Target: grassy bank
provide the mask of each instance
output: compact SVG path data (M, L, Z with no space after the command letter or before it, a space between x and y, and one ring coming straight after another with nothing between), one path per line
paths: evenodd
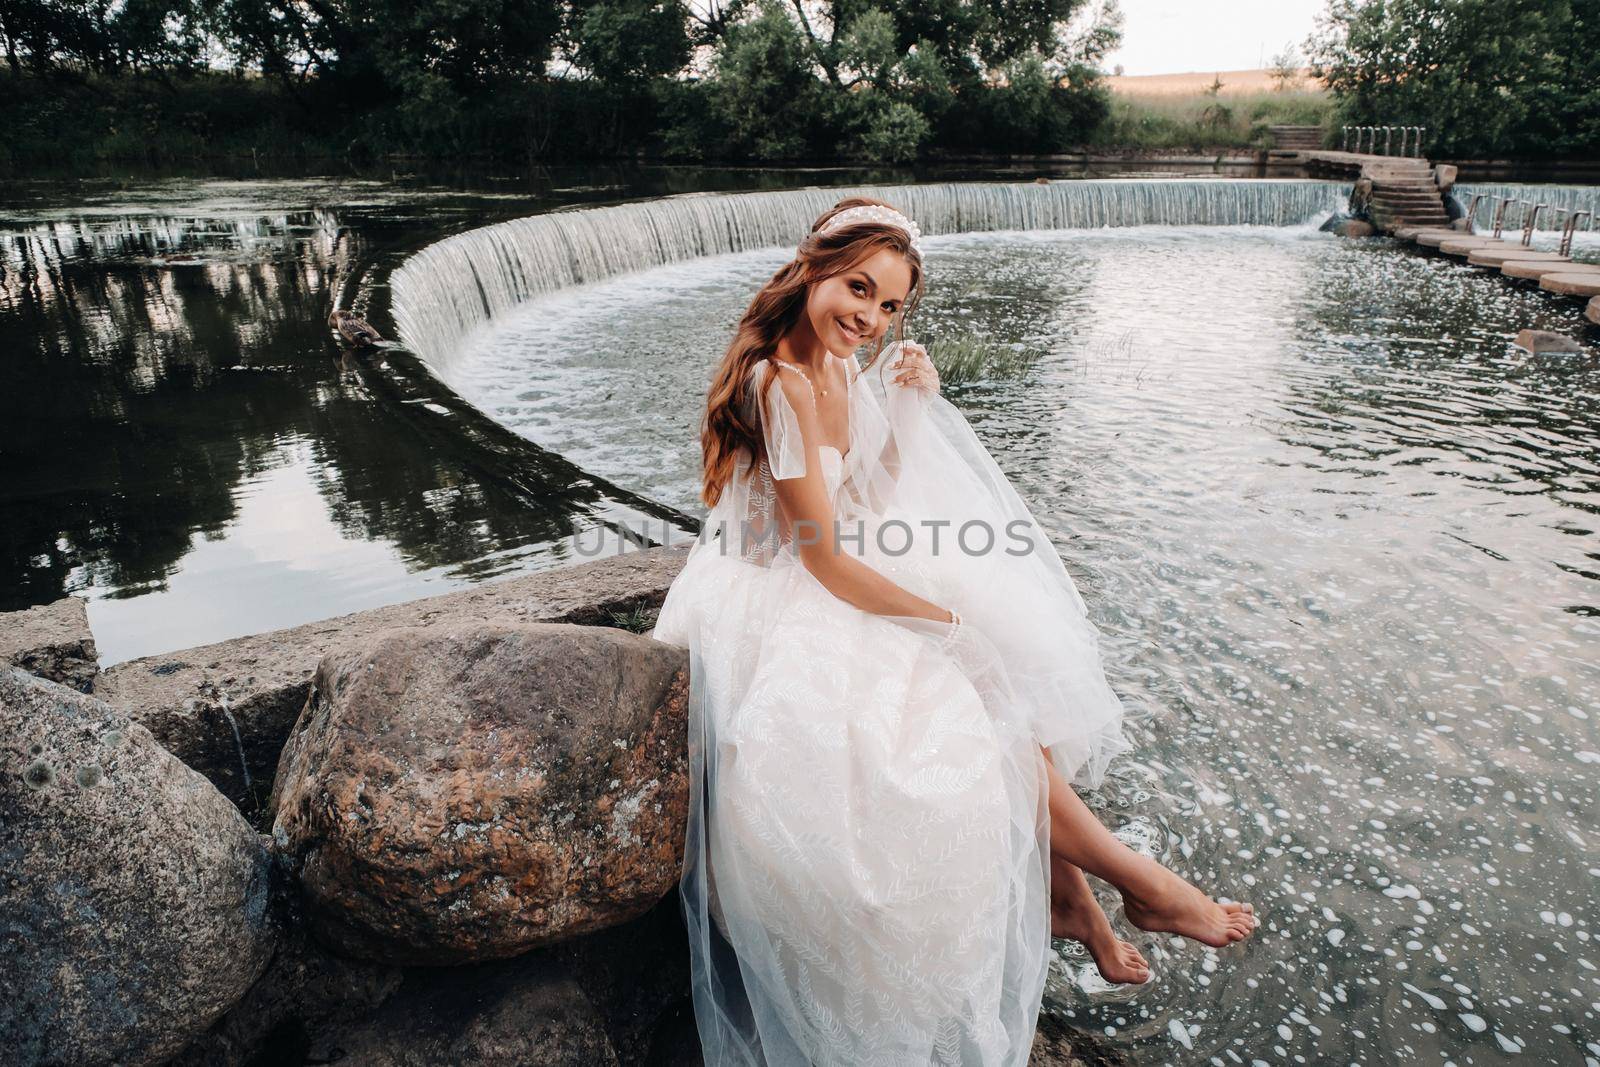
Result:
M1166 94L1113 93L1110 116L1092 138L1096 147L1160 150L1268 147L1266 128L1272 125L1325 125L1332 120L1333 101L1323 90L1303 90Z

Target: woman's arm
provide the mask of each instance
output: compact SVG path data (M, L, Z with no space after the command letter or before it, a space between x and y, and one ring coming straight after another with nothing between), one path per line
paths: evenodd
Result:
M773 480L778 501L789 521L801 563L829 592L864 611L881 615L921 618L939 622L951 622L952 612L912 593L853 556L840 550L838 531L819 456L820 426L808 384L794 375L777 374L777 386L795 413L805 451L805 474L800 477Z

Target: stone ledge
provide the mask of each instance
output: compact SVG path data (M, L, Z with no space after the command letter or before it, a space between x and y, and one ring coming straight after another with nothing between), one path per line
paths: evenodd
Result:
M92 690L98 670L98 655L87 617L85 599L77 597L67 597L52 603L6 614L4 628L0 632L0 664L10 664L32 674L87 693Z
M573 566L556 568L421 600L415 600L294 627L121 663L103 672L95 684L96 696L124 710L181 760L207 777L252 819L259 813L270 792L281 749L308 696L311 678L321 657L391 628L472 622L609 624L611 614L658 607L686 558L690 542L681 545L633 551Z

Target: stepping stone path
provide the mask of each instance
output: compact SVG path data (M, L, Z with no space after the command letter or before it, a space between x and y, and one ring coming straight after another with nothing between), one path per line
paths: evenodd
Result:
M1437 249L1447 242L1457 245L1469 244L1473 247L1495 247L1504 243L1496 238L1475 236L1458 231L1422 231L1414 238L1414 242L1422 246Z
M1554 274L1600 274L1600 267L1592 267L1588 265L1559 261L1535 260L1531 261L1508 261L1501 265L1501 271L1506 277L1536 280Z
M1438 247L1440 251L1445 254L1465 258L1472 252L1487 249L1500 250L1507 243L1493 238L1463 237L1444 240Z
M1315 176L1353 179L1352 211L1364 210L1381 232L1465 260L1472 265L1499 269L1508 278L1537 280L1543 290L1558 294L1583 297L1588 301L1585 316L1600 325L1600 264L1576 263L1558 253L1524 246L1515 238L1475 234L1468 219L1449 220L1444 197L1456 179L1455 168L1443 165L1435 169L1426 159L1391 157L1331 150L1304 150L1307 170Z
M1502 249L1492 248L1483 248L1472 251L1468 257L1468 262L1474 265L1487 266L1499 266L1508 262L1550 262L1563 263L1570 262L1569 258L1554 252L1531 250L1518 244L1515 248Z
M1541 276L1540 281L1541 288L1560 294L1592 298L1600 295L1600 266L1591 271L1579 272L1570 270Z

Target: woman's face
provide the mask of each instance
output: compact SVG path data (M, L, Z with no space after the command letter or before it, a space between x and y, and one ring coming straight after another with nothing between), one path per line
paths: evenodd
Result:
M882 248L848 270L812 285L808 295L806 313L810 326L826 348L837 356L846 357L862 345L875 340L886 332L894 315L901 310L912 283L912 270L904 256L890 248Z

